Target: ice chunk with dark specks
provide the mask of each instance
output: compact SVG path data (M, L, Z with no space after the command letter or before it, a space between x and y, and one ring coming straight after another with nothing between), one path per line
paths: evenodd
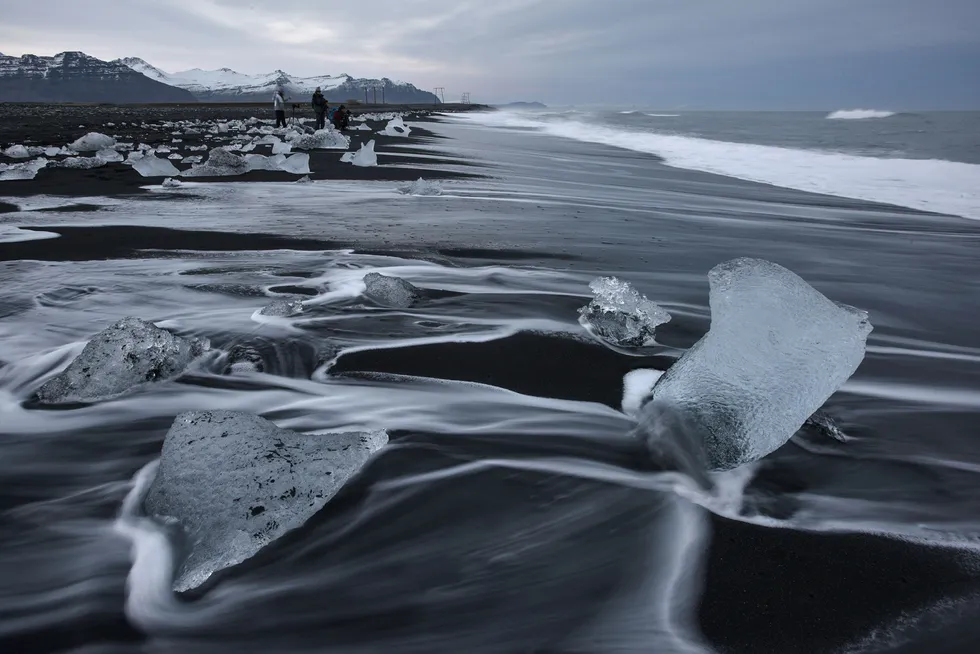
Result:
M234 154L224 147L216 147L211 150L207 161L202 164L194 165L190 170L186 170L179 174L184 177L210 177L243 175L248 171L248 164L244 158Z
M405 308L415 303L420 298L420 290L406 280L396 277L383 275L379 273L369 273L363 279L366 287L364 295L382 305Z
M303 434L280 428L259 416L239 411L192 411L178 415L165 438L157 473L143 503L148 515L178 520L188 534L191 547L172 584L177 592L199 587L215 572L240 563L291 530L301 526L320 509L366 464L372 454L387 444L388 437L385 431L313 434Z
M671 317L665 310L639 293L627 282L614 277L602 277L594 280L589 284L595 298L586 306L580 309L581 323L595 335L604 340L615 345L627 347L635 347L653 343L656 327L669 321Z
M785 444L853 373L864 359L867 336L872 329L865 311L833 302L790 271L769 261L741 258L720 264L709 272L711 323L708 333L682 356L653 387L649 402L643 410L640 420L655 421L655 415L666 411L679 413L683 422L692 428L708 469L730 469L763 457Z
M179 375L191 361L209 349L209 342L205 339L193 339L181 337L138 318L126 317L95 335L65 370L41 386L36 397L46 403L89 401L113 396L126 391L140 384L168 379Z
M178 188L182 186L182 182L180 180L167 177L162 183L161 186L164 188Z
M298 300L278 300L263 308L260 312L261 316L288 317L302 312L303 308L302 301Z

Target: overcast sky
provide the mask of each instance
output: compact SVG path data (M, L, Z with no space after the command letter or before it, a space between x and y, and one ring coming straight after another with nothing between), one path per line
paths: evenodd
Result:
M367 2L296 0L0 0L0 53L48 55L78 49L105 60L135 55L166 71L227 67L250 74L280 69L301 76L347 73L355 76L400 78L426 89L445 87L447 101L468 90L475 101L540 100L550 104L633 103L663 107L724 108L980 108L980 0L371 0Z

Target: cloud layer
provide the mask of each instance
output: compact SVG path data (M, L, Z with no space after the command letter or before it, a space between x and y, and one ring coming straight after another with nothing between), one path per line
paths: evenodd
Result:
M447 99L469 90L476 100L540 99L551 103L648 103L660 106L769 107L889 100L909 105L980 103L980 89L955 89L956 84L976 87L975 71L980 68L980 2L973 0L678 0L376 0L369 3L340 5L302 0L62 0L37 0L27 3L5 3L0 30L0 50L7 54L47 54L78 49L104 59L136 55L167 71L227 67L250 73L280 69L300 75L349 73L356 76L386 76L410 81L423 88L446 87Z

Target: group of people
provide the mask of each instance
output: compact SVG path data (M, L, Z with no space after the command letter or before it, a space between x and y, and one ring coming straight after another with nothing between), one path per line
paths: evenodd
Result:
M322 93L321 88L317 87L312 97L311 103L316 117L316 129L323 129L328 121L339 130L345 130L349 125L351 113L344 105L334 108L330 108L328 102ZM286 127L285 107L286 103L286 98L283 88L277 88L273 99L276 123L276 127Z

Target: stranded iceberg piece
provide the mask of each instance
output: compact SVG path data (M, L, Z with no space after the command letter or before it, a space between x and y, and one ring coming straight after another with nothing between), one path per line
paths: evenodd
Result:
M366 144L362 144L359 150L353 154L347 153L342 157L341 161L345 162L349 162L356 166L365 167L378 166L378 160L374 149L376 141L372 140Z
M409 307L420 298L420 290L402 278L386 276L379 273L369 273L363 279L366 287L364 295L382 305L405 308Z
M656 326L670 321L671 317L665 310L636 291L628 282L619 280L615 277L604 277L593 280L589 285L595 297L587 306L580 309L580 323L600 338L617 346L635 347L653 343Z
M173 177L177 176L181 173L169 160L158 158L152 151L148 151L142 156L131 156L128 160L134 169L144 177Z
M686 353L657 382L640 419L648 440L657 432L670 439L671 434L650 425L669 414L686 428L675 437L687 439L709 469L730 469L761 458L783 445L857 369L864 357L867 337L872 328L864 311L832 302L791 271L768 261L740 258L715 266L709 274L712 321L709 332ZM650 442L652 449L662 449L663 443Z
M443 190L440 184L434 181L428 181L420 178L410 184L399 187L398 191L403 194L417 196L437 196L441 195Z
M95 132L90 132L70 144L69 147L76 152L94 152L108 148L113 148L117 142L114 138L107 135Z
M177 336L148 322L128 316L94 336L81 352L64 371L41 386L36 397L43 402L51 403L94 400L119 394L141 383L164 380L179 375L192 360L210 348L208 340L189 339Z
M181 172L182 177L210 177L243 175L248 171L248 164L244 158L229 152L225 147L217 147L210 150L208 160L203 164L194 165L191 169Z
M388 439L385 431L324 434L302 434L283 429L258 416L238 411L195 411L179 414L165 438L157 474L143 503L148 514L163 518L175 518L186 529L192 546L172 585L177 592L197 587L217 571L242 562L290 530L300 526L325 505Z
M350 144L350 138L333 128L327 128L315 131L313 134L301 134L297 133L291 138L289 143L292 149L299 150L334 149L339 149L346 150Z

